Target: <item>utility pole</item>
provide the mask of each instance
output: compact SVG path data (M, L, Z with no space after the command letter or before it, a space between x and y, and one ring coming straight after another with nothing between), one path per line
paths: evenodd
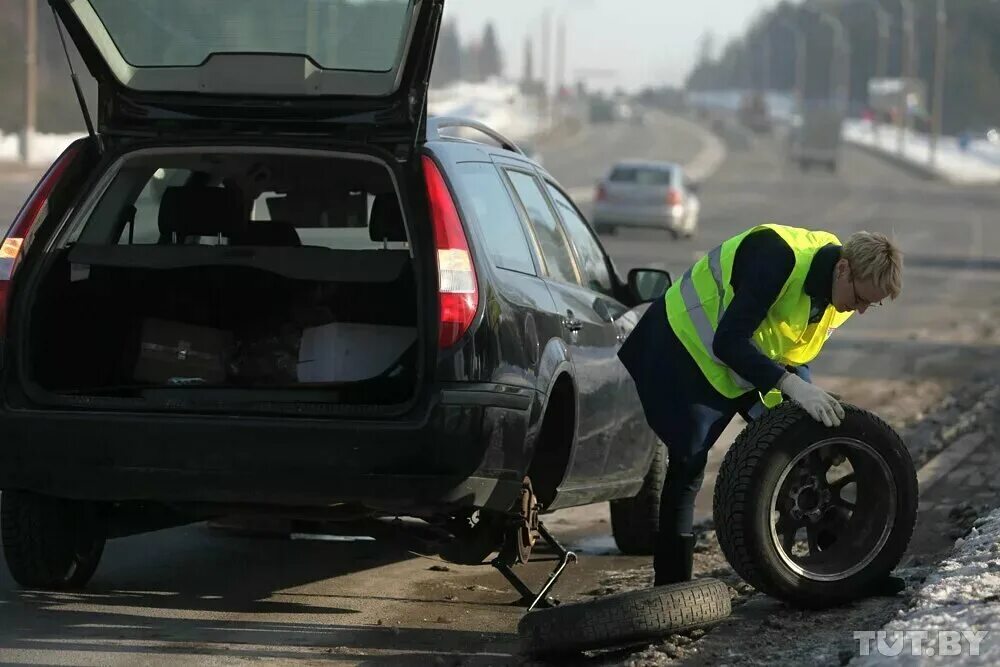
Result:
M565 17L560 17L557 28L556 41L556 67L554 87L554 92L558 96L562 89L564 84L565 70L566 44L566 21Z
M902 44L902 79L909 79L913 77L914 71L915 49L914 10L912 0L900 0L903 37ZM909 123L907 103L907 90L905 85L901 85L899 93L899 111L897 119L898 129L898 154L903 155L905 148L905 133Z
M890 15L877 1L872 5L875 13L878 41L877 45L876 68L876 78L883 78L887 76L888 68L890 29Z
M938 143L941 132L946 70L946 59L948 46L946 5L945 0L937 0L936 15L936 30L934 76L934 86L932 110L932 133L930 147L930 167L935 167L937 163L937 153Z
M762 42L761 46L762 50L762 57L761 61L762 73L761 77L762 81L762 89L766 96L770 87L771 69L770 65L771 51L771 45L769 37L769 31L766 25L764 29Z
M37 45L38 30L37 11L37 0L25 0L25 61L24 106L24 127L21 145L21 159L27 163L32 159L31 146L36 127L37 115Z
M548 123L549 119L550 65L551 46L550 42L551 34L551 16L547 9L543 15L542 25L541 46L542 51L541 64L542 112L543 117Z
M783 27L793 35L795 47L795 82L796 100L799 113L804 113L805 95L805 81L807 72L806 67L806 38L803 30L789 20L780 17L776 22L779 26Z
M850 92L849 80L850 74L849 69L850 47L845 26L839 18L825 12L818 12L820 20L830 27L833 40L833 51L830 64L830 87L831 99L836 103L842 104L844 113L849 112Z

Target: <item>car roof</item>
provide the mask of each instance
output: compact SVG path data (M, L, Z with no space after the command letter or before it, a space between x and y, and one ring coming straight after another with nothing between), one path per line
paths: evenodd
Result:
M492 161L494 157L498 157L510 160L515 160L529 164L535 169L554 180L543 167L529 157L500 147L465 138L451 137L442 137L425 143L425 146L442 159L451 162L461 162L478 161L487 162Z
M637 159L628 159L615 162L611 168L643 168L665 170L680 170L681 166L677 163L666 161L647 160Z

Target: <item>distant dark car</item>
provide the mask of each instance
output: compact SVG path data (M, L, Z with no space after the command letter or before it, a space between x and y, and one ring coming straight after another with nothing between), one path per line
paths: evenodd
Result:
M758 134L767 134L771 132L773 125L768 105L764 95L760 93L749 93L742 98L738 114L741 123L748 129Z
M132 3L51 0L100 86L100 138L78 140L53 163L17 217L0 252L0 332L2 343L0 480L4 552L14 578L24 586L56 588L85 584L97 566L106 538L191 520L240 514L327 520L407 516L422 519L444 537L456 561L477 563L498 547L523 553L539 511L614 500L614 531L623 550L649 550L655 506L632 500L643 486L662 482L662 449L646 425L635 391L615 353L640 316L639 306L660 297L670 282L663 270L634 271L622 281L587 221L551 175L486 126L425 116L426 85L443 0L390 4L374 15L365 4L338 3L335 26L351 26L351 34L306 39L305 18L276 3L273 11L241 14L243 29L234 38L226 12L200 12L195 32L188 2ZM458 124L481 130L504 147L442 137L438 130ZM178 35L188 36L175 50L160 47ZM336 36L336 53L321 46Z

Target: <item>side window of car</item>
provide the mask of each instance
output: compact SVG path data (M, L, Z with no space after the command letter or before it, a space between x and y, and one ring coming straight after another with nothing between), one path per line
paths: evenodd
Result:
M507 170L508 175L518 196L526 211L538 241L550 278L568 283L579 284L569 244L537 181L532 175L514 170Z
M463 203L471 204L484 236L487 249L496 267L532 275L536 273L532 256L521 220L497 169L493 164L468 162L458 165L458 177L464 191Z
M609 296L613 295L613 287L604 252L587 224L564 194L551 184L547 183L547 188L556 206L574 246L576 248L584 285L592 290Z

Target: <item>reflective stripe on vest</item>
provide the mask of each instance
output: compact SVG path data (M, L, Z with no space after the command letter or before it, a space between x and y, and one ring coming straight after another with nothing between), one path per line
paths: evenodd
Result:
M769 224L755 227L726 241L693 265L665 295L665 304L669 321L673 330L714 388L723 395L732 398L747 393L754 386L719 360L713 350L716 329L734 295L730 282L736 252L746 235L765 228L775 231L793 251L795 262L789 276L750 342L767 357L783 365L799 365L812 360L818 353L830 332L849 317L851 313L839 313L830 305L817 323L810 323L811 298L804 292L805 279L815 253L825 245L840 242L832 234ZM768 403L772 405L777 402L772 394Z
M704 305L694 285L692 274L693 267L687 270L681 279L679 287L681 296L690 318L704 349L715 363L724 365L716 356L713 349L713 344L716 328L712 326L705 311ZM707 260L718 294L718 305L716 323L721 322L726 309L724 296L725 290L721 260L722 247L718 246L708 253ZM745 391L753 388L752 384L730 369L729 373L732 382Z

